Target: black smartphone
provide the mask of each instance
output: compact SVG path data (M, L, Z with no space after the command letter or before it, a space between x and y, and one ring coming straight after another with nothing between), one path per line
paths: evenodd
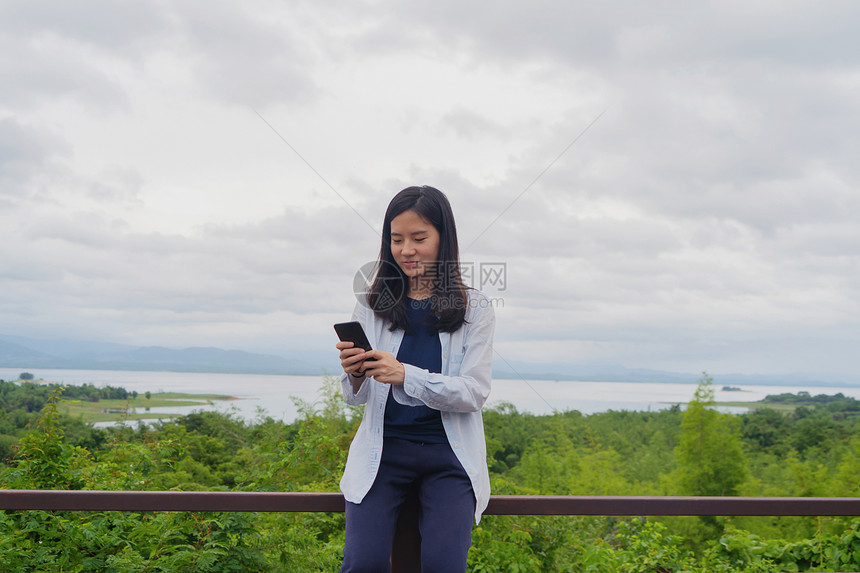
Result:
M353 342L355 348L361 348L366 351L373 350L360 323L356 321L349 321L351 322L339 323L334 324L334 328L340 340ZM364 361L376 361L372 358ZM363 371L357 373L363 376Z
M360 323L356 321L333 324L340 340L353 342L355 348L361 348L366 351L373 350ZM375 362L375 358L368 358L364 362ZM363 371L357 373L363 375Z
M373 350L360 323L356 321L347 322L334 324L334 328L338 336L341 341L349 341L354 343L354 347L363 349L366 351Z

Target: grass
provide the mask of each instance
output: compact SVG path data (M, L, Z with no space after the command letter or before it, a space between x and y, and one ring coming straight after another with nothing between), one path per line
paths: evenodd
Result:
M759 401L753 402L739 402L716 402L716 406L737 407L743 407L753 410L765 408L783 412L793 412L798 406L810 406L813 404L785 403L779 403Z
M80 416L85 423L118 421L130 421L152 419L168 419L182 414L165 412L155 413L147 412L147 408L162 408L212 405L213 401L225 401L238 399L229 395L206 394L193 394L169 392L152 393L150 399L139 393L137 398L130 398L126 400L108 400L104 399L97 402L74 400L63 400L59 406L61 411L73 416Z

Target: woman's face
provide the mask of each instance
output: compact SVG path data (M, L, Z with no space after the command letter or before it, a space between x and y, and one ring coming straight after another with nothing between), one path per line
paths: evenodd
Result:
M409 279L417 279L425 277L431 280L416 282L411 280L410 291L427 294L432 294L432 278L435 274L439 248L440 238L439 234L435 227L412 210L406 210L391 220L391 249L394 259Z

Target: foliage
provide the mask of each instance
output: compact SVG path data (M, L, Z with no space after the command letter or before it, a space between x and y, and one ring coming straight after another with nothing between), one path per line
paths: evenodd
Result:
M250 516L243 514L190 514L160 513L140 514L113 512L46 512L24 511L0 513L0 565L4 571L28 571L35 567L50 567L57 570L110 571L237 571L260 570L264 562L262 552L252 546L257 538ZM72 446L65 442L56 407L56 400L52 399L45 407L37 423L21 440L15 466L6 470L0 478L3 487L34 489L75 489L113 487L119 489L143 489L160 482L159 475L172 473L181 449L168 440L142 444L131 442L116 444L97 464L91 452L80 446Z
M84 486L83 471L92 464L88 452L83 448L66 443L64 431L60 426L55 395L43 409L41 417L36 420L32 429L22 437L18 446L17 465L16 471L9 471L10 485L24 484L36 489L80 489Z
M711 378L705 375L695 391L694 398L687 406L682 418L680 440L675 449L677 463L676 478L680 493L687 495L702 495L707 496L736 495L739 487L746 477L746 462L735 417L717 412L714 408L714 394Z
M780 539L764 539L755 534L729 527L717 543L713 543L707 557L718 562L728 563L740 570L787 571L860 571L860 521L856 521L840 534L818 534L812 538L793 542Z
M532 547L533 538L532 534L522 518L500 517L498 518L485 518L480 525L474 528L472 538L473 548L469 555L468 570L475 572L492 572L523 573L541 571L541 564Z
M860 402L853 398L844 396L842 393L831 395L820 394L813 396L807 391L801 391L796 394L788 393L783 393L776 395L768 395L761 401L766 404L802 404L806 405L815 404L839 404L852 410L856 411L860 410Z
M704 494L856 496L860 480L860 414L853 399L817 399L786 413L762 408L737 416L715 411L710 379L705 375L686 409L675 407L656 412L608 412L586 416L574 411L541 417L519 412L509 403L484 412L493 492L499 494L659 495ZM290 425L261 415L253 425L224 413L198 412L166 423L95 429L58 411L63 389L37 384L0 383L0 449L6 453L5 466L0 466L0 488L286 491L337 491L346 453L360 418L360 409L344 406L336 379L325 378L317 403L298 402L300 417ZM860 519L768 518L757 517L640 519L573 516L485 516L474 530L469 559L470 571L689 572L860 571ZM343 514L51 512L8 512L0 512L0 570L153 571L330 571L338 569L343 543Z

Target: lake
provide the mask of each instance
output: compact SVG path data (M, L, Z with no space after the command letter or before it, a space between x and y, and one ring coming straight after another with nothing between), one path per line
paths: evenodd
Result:
M254 420L262 410L269 416L289 422L294 420L298 413L293 398L309 402L316 402L321 396L323 376L311 376L123 371L0 368L0 380L14 380L25 370L48 382L77 385L91 383L98 387L108 385L121 387L142 394L146 391L221 394L236 396L239 400L219 402L205 409L234 412L246 420ZM588 414L612 410L651 411L669 408L672 404L692 400L696 384L525 380L494 379L488 406L506 402L512 403L519 411L542 415L557 411L576 410ZM757 401L770 394L805 391L815 394L841 394L860 399L860 387L732 385L740 387L742 391L722 391L718 376L714 382L716 401ZM203 408L195 407L153 408L151 412L189 413ZM742 412L743 408L722 408L723 411Z

